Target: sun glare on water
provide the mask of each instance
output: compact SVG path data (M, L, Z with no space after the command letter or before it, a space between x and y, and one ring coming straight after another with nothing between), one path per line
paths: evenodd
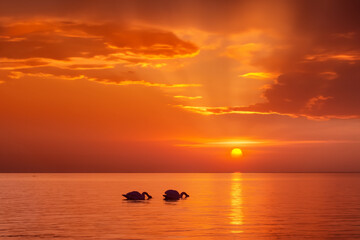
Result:
M238 148L234 148L233 150L232 148L231 155L233 158L239 158L243 156L243 154L242 150Z

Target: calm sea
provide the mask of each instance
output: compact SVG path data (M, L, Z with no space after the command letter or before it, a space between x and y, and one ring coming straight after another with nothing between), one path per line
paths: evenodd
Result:
M353 239L360 238L360 174L179 174L0 174L0 239L87 239L245 239ZM174 202L167 202L162 199L162 193L169 188L187 192L191 196L187 199ZM123 200L122 194L133 190L148 191L154 199L144 201L134 202Z

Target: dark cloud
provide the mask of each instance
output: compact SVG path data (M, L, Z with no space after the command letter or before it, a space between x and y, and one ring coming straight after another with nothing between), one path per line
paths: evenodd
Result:
M293 73L284 74L279 77L276 83L272 84L264 93L264 97L267 99L267 103L259 103L249 107L245 110L260 111L274 111L274 112L304 115L311 117L330 117L347 118L360 117L360 111L359 107L360 101L360 80L360 64L347 64L343 63L334 70L336 75L321 74L321 72Z
M274 114L285 115L294 117L301 116L318 119L341 118L341 119L356 118L360 118L360 61L350 62L341 60L330 60L322 63L315 62L307 63L307 66L301 71L294 71L282 74L277 79L274 83L267 86L263 93L264 102L244 107L187 107L188 110L204 114L213 114L217 115L228 114Z
M95 36L102 37L106 43L117 50L117 53L122 53L126 55L129 55L160 58L159 57L169 58L197 53L198 49L194 44L181 40L173 33L156 29L150 29L125 27L121 25L116 25L108 24L106 25L97 26L91 25L86 25L74 26L76 30L79 28L87 34Z
M360 118L360 99L359 95L360 87L360 17L356 10L360 7L360 1L293 1L292 11L294 15L290 24L291 28L288 35L284 35L280 43L272 48L271 53L265 56L255 56L252 61L253 65L260 67L270 72L278 72L282 73L275 82L266 88L263 93L266 102L253 105L240 110L271 112L278 112L284 114L304 115L309 117L340 118Z
M102 41L95 39L91 39L68 37L56 35L50 36L46 34L38 34L30 36L27 35L25 39L17 41L10 41L4 40L0 41L0 45L2 46L0 53L0 57L17 59L36 58L46 58L60 60L66 60L72 57L81 57L88 58L100 55L106 55L111 53L115 53L115 51L107 48Z
M94 25L80 24L69 22L48 22L45 20L42 22L38 22L23 24L14 24L7 26L3 26L0 30L0 57L16 59L39 58L46 58L60 60L67 60L72 57L77 57L90 58L96 56L106 56L112 54L121 54L124 56L143 58L153 57L156 58L168 58L184 56L195 53L199 50L194 44L181 40L171 32L154 29L138 28L133 28L118 24L108 24Z

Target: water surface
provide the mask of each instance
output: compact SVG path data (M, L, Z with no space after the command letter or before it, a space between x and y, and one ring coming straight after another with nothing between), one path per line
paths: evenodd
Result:
M360 239L360 174L174 174L170 174L0 174L0 239L100 239L281 239ZM122 194L134 190L147 191L154 197L150 200L134 202L123 200ZM186 192L191 195L187 199L168 203L161 198L166 189L175 189Z

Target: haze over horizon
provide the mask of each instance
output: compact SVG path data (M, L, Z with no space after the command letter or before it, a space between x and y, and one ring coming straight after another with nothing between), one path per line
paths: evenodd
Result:
M178 0L170 1L159 0L149 1L143 0L123 1L16 0L0 2L0 172L360 172L360 1L257 0L253 1ZM243 150L241 157L230 157L233 147Z

